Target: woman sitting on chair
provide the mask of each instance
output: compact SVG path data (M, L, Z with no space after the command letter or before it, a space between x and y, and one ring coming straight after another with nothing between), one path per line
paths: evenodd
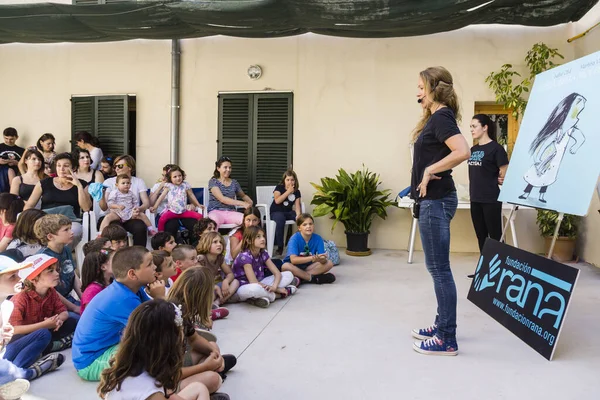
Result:
M299 185L296 173L292 170L287 170L283 175L281 182L276 187L273 193L274 199L270 207L270 219L276 222L276 227L274 243L278 248L274 251L274 255L282 255L285 246L284 239L285 224L287 220L295 221L297 217L301 214L301 194L299 190Z

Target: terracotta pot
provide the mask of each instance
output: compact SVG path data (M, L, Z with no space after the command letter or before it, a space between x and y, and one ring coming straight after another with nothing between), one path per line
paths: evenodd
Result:
M569 262L573 260L575 251L576 239L567 237L558 237L556 241L553 253L552 259L561 262ZM548 254L552 241L552 237L545 237L545 254Z

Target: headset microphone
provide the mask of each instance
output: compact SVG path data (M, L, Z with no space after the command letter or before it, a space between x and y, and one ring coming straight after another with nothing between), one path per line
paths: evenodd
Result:
M423 98L419 98L417 101L420 105L421 102L422 104Z

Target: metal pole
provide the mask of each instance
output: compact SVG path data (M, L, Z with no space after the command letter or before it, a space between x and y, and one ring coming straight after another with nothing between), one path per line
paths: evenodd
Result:
M178 39L174 39L172 42L172 60L171 95L171 120L170 143L170 163L177 164L179 155L179 121L180 113L179 115L180 107L180 75L181 71L180 66L180 43Z
M557 222L553 236L553 237L549 251L548 257L546 258L551 259L552 257L555 245L558 235L561 224L563 220L564 214L564 213L560 212L557 218Z

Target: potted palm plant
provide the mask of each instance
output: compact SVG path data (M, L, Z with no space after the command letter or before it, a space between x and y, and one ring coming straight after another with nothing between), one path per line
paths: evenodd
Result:
M397 207L396 203L390 198L391 193L390 189L381 190L377 187L381 184L378 174L371 172L363 166L363 169L351 174L340 168L335 178L326 177L321 179L321 185L310 182L317 191L310 204L316 205L312 215L319 217L331 214L330 218L334 220L332 232L339 221L344 225L347 240L346 254L359 256L371 254L368 244L368 237L374 217L387 218L387 207Z
M576 238L578 233L578 229L580 217L568 214L565 214L560 226L552 258L562 262L572 261L575 251ZM544 237L546 254L548 254L552 239L556 226L558 217L558 213L554 211L538 209L537 214L537 223L540 233Z

